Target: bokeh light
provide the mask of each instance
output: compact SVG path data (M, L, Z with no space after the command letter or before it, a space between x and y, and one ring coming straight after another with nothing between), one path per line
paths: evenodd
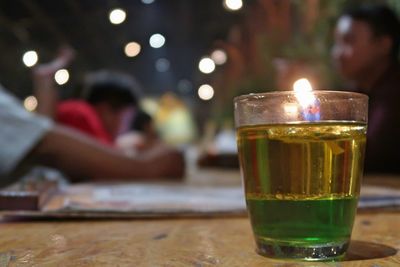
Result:
M122 9L118 8L113 10L109 13L109 19L112 24L120 24L125 21L126 17L126 12Z
M140 1L144 4L151 4L155 1L153 0L142 0Z
M215 64L213 60L210 58L206 57L201 59L198 66L200 71L203 73L207 74L212 73L215 69Z
M35 96L29 96L24 99L23 104L25 109L32 112L32 111L36 110L38 103L38 102Z
M38 61L38 55L36 51L33 50L25 52L22 58L23 62L27 67L31 67L35 65Z
M141 47L139 43L135 42L129 42L129 43L125 45L124 51L126 56L129 57L133 57L137 56L140 52L141 51Z
M223 4L226 9L233 11L240 10L242 8L243 4L242 0L224 0Z
M206 101L212 99L214 95L214 91L213 87L208 84L204 84L200 86L198 90L198 94L199 98Z
M215 62L216 65L220 65L224 64L227 60L227 55L225 51L220 49L216 49L218 50L214 50L211 55L211 59Z
M60 69L55 73L54 78L57 84L62 85L68 82L69 78L69 74L68 70L64 69Z
M169 70L170 68L170 62L169 60L164 58L161 58L157 60L155 64L155 67L158 72L165 72Z
M154 34L150 37L149 42L150 46L154 48L158 48L162 47L165 43L165 37L162 35L158 33Z

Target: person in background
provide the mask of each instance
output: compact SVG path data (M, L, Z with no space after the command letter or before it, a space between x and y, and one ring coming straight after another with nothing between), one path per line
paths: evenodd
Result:
M105 144L113 146L117 137L120 133L125 132L129 129L130 122L133 118L138 108L138 93L135 92L136 84L134 80L129 76L121 73L106 71L98 71L87 75L85 80L82 99L75 99L62 101L58 104L55 116L55 120L62 124L76 129L91 136Z
M162 142L155 127L153 119L150 115L143 110L139 109L135 114L134 118L131 122L131 126L129 131L118 136L116 142L116 146L120 149L124 151L128 154L133 154L142 152L150 149L155 146L160 145Z
M59 101L55 83L52 76L58 69L66 67L74 57L74 52L71 48L63 47L53 61L36 67L33 72L35 93L38 99L38 105L37 112L53 118L58 122L88 135L105 144L121 150L130 155L140 152L149 151L165 144L159 139L152 118L139 108L139 98L140 94L139 85L132 76L122 73L103 70L88 74L85 79L82 98Z
M369 118L367 136L367 143L365 163L365 171L371 173L400 173L400 71L398 57L400 37L400 21L394 12L385 5L365 5L345 11L338 20L335 31L335 42L332 52L334 63L340 73L354 91L365 93L369 96Z
M149 153L135 157L129 157L115 149L104 145L89 137L75 130L57 124L47 117L28 112L21 105L19 101L0 87L0 132L0 175L2 184L10 182L17 172L31 166L40 165L55 168L65 173L73 181L87 180L98 181L130 180L141 178L146 179L159 177L164 178L178 178L184 175L184 161L181 153L164 147L159 147Z
M131 128L132 130L140 132L147 136L151 139L156 139L158 138L158 134L156 129L155 128L153 118L146 112L142 110L139 110L136 115L134 120L132 121Z
M0 139L0 144L3 148L0 152L0 175L2 184L7 183L11 177L21 176L26 167L33 167L39 165L55 168L66 174L71 181L89 180L94 181L126 180L156 178L180 178L184 176L185 163L181 152L166 146L158 146L139 155L128 156L112 146L98 140L84 132L60 124L52 120L56 115L58 100L58 95L55 89L54 74L57 70L66 66L73 57L73 51L64 48L59 53L55 60L47 64L43 64L33 70L34 91L39 103L36 114L27 111L22 107L20 102L0 87Z

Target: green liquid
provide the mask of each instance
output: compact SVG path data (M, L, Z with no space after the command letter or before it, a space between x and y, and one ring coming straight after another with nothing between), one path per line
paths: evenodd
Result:
M312 249L318 247L323 248L319 253L333 257L338 253L343 254L350 238L357 204L363 167L365 145L366 141L366 123L332 121L320 123L302 123L248 126L240 127L237 134L240 164L245 188L248 210L260 253L280 257L301 258L301 250L296 256L291 247L311 248L310 258L314 258ZM332 255L325 251L325 247L335 250ZM270 251L268 245L275 246ZM283 247L276 248L277 244Z
M353 197L345 198L320 199L312 200L288 200L266 199L259 199L247 198L247 204L254 233L261 242L276 242L284 245L303 246L309 246L333 243L344 243L348 241L350 237L356 210L357 202L357 198Z

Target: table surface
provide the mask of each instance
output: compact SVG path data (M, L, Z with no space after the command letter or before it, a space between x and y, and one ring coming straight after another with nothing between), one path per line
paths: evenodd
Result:
M128 220L47 220L30 221L4 220L0 224L0 267L5 266L197 266L335 266L400 266L400 254L396 252L400 247L400 212L392 211L373 211L357 213L350 249L346 261L331 263L287 262L265 258L255 253L255 247L249 222L246 217L174 219ZM232 185L240 183L238 172L210 171L201 171L196 179L189 178L186 182L192 184ZM400 177L370 177L364 182L400 188Z

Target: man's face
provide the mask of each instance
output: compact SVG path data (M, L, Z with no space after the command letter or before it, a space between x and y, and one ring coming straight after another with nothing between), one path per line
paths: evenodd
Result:
M381 38L375 37L368 24L365 22L359 20L355 20L347 16L343 16L338 21L335 31L335 42L332 51L332 56L336 67L342 76L350 81L359 82L368 75L370 75L376 65L381 63L384 58L388 56L388 52L387 49L382 49L380 42Z
M104 126L111 136L115 138L120 134L129 130L130 124L132 120L133 116L135 112L135 106L128 106L124 108L118 109L113 109L109 104L103 103L99 105L97 109L99 113Z

